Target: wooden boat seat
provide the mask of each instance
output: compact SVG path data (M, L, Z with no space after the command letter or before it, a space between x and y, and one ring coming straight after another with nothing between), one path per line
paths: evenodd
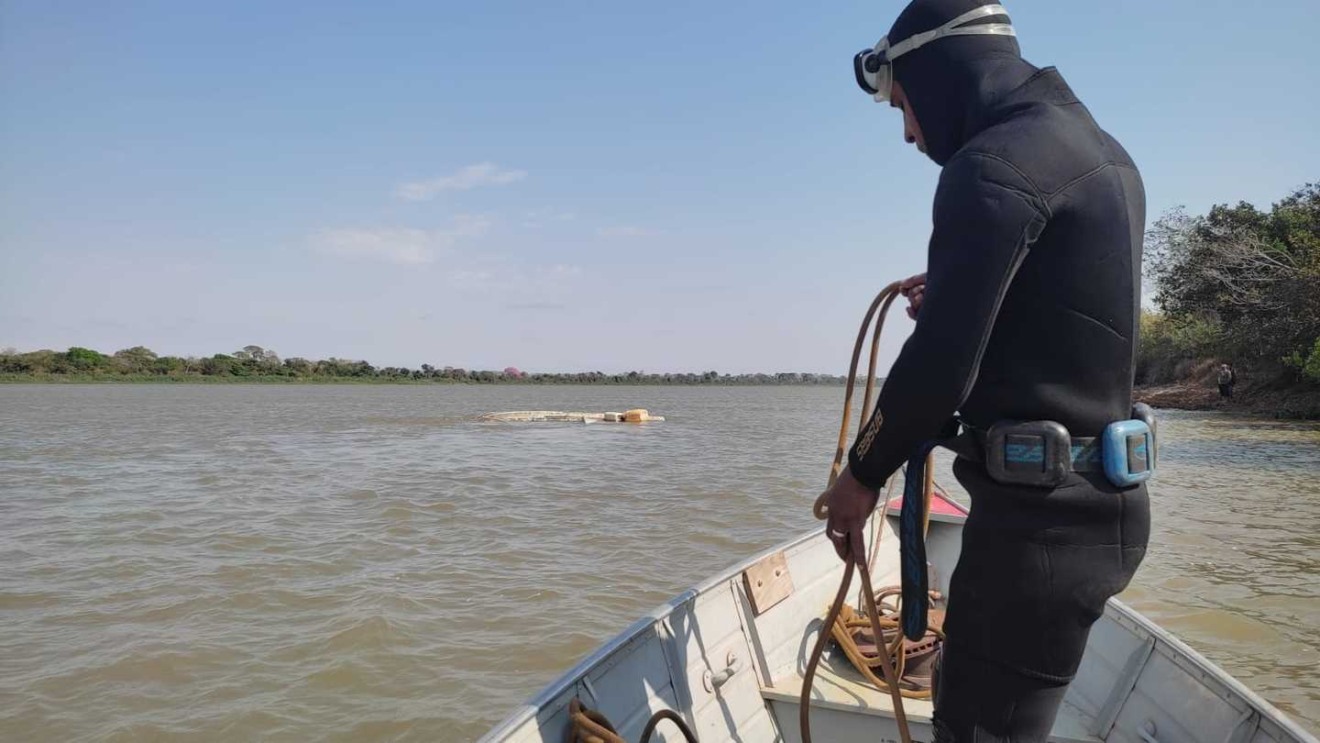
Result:
M893 719L894 713L890 696L870 684L841 655L823 661L818 671L812 694L812 711L826 710L857 716ZM802 676L800 671L774 679L773 687L761 687L761 696L775 708L786 743L797 740L797 709L802 687ZM1064 702L1049 739L1055 743L1101 743L1101 739L1089 733L1087 723L1080 711ZM933 707L929 700L905 699L905 711L915 738L929 740ZM819 719L822 732L831 724L827 715L813 714L813 731ZM815 736L820 739L840 739L823 733Z

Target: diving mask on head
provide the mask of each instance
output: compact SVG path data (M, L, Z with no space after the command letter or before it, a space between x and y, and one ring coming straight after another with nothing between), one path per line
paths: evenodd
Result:
M1007 12L1002 5L992 4L979 7L958 16L936 29L915 34L891 46L886 35L873 48L864 50L854 57L854 70L857 83L861 89L872 96L877 103L890 101L893 78L892 65L893 60L930 42L948 36L971 35L993 35L1016 36L1011 22L970 25L963 25L972 21L993 16L1007 16Z

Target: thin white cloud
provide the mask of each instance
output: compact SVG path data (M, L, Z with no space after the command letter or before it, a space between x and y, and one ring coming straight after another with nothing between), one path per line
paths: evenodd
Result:
M614 227L604 227L597 230L598 237L614 239L649 237L659 234L658 231L647 228L632 226L618 226Z
M567 264L529 265L514 263L502 258L483 260L449 272L444 276L455 288L467 292L486 295L492 292L512 293L517 296L519 302L564 301L564 293L572 294L580 290L585 273L581 267Z
M451 282L458 285L475 288L485 288L490 286L497 282L496 276L489 271L483 270L461 270L451 273L448 278Z
M396 196L407 201L430 201L443 191L467 191L478 187L504 185L520 181L526 178L527 172L523 170L503 169L491 162L483 162L467 166L451 174L427 180L410 182L402 184L396 189Z
M485 235L491 226L492 220L488 215L478 214L460 214L453 216L451 228L445 232L455 238L479 237Z
M568 309L568 304L561 302L518 302L504 305L506 309L518 311L558 311Z
M557 264L539 270L539 274L541 278L557 279L572 278L581 276L583 272L580 267L572 265Z
M543 228L553 224L573 221L578 216L574 213L546 207L532 210L525 212L523 226L530 228Z
M404 228L375 229L339 228L323 230L313 235L312 241L319 251L329 255L347 258L365 258L403 265L419 265L433 262L436 258L437 241L428 231Z
M374 260L401 265L422 265L432 263L444 252L461 239L479 237L488 231L491 219L482 215L457 215L448 228L428 230L412 228L333 228L321 230L311 236L310 241L314 249L323 254L352 259Z
M529 219L542 219L560 221L569 221L576 218L576 213L547 207L530 210L524 215Z

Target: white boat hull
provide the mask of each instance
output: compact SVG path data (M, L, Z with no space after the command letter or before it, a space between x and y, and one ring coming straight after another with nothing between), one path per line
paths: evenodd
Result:
M652 611L558 679L482 738L482 743L561 743L568 725L567 705L575 697L610 718L626 741L636 741L647 719L657 710L668 707L681 713L702 742L797 743L799 698L805 663L842 574L842 564L821 532L816 530L709 580ZM1113 600L1092 630L1079 674L1069 690L1050 739L1063 743L1106 741L1113 743L1215 743L1317 742L1316 738L1206 659L1121 602ZM888 696L865 684L839 653L826 657L813 690L812 729L816 741L899 740ZM786 598L757 615L743 572L776 552L784 555L793 590ZM932 587L945 591L960 549L962 517L933 515L926 552L934 569ZM877 585L898 584L898 538L889 519L873 575ZM909 700L906 709L914 740L931 741L930 702ZM676 731L662 723L654 740L681 741Z

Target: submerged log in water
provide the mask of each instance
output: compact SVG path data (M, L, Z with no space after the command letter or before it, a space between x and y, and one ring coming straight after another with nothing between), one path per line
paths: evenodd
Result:
M623 413L613 412L598 413L551 411L519 411L488 413L479 418L484 421L503 422L625 422L633 423L663 421L663 416L654 416L644 409L634 409Z

